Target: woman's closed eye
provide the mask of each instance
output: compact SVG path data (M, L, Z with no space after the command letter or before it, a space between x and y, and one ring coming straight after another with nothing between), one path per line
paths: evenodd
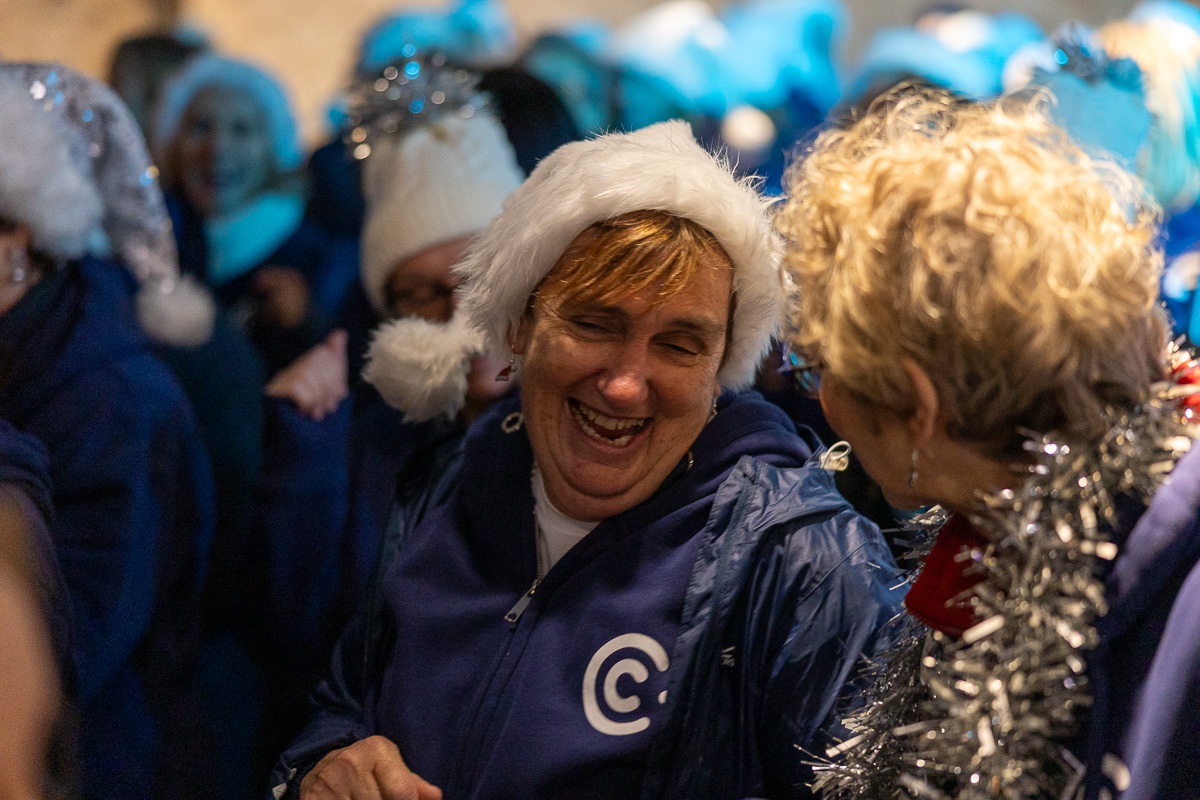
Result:
M658 344L673 355L679 357L695 357L703 354L706 350L704 343L690 336L680 336L661 340Z
M576 331L589 336L602 336L616 333L617 331L615 324L609 320L592 317L570 317L569 321L571 325Z

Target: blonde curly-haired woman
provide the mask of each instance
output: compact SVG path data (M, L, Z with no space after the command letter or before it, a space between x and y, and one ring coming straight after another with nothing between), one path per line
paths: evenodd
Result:
M969 106L938 95L910 91L885 97L849 129L824 133L790 175L790 194L777 222L790 240L786 263L799 288L790 344L802 377L819 377L819 397L833 427L849 442L892 503L905 508L939 504L953 513L940 529L907 596L907 641L882 669L874 701L848 722L858 736L827 752L833 766L818 783L837 797L1039 797L1180 797L1193 795L1200 778L1196 728L1200 721L1200 628L1193 610L1200 601L1200 457L1187 454L1197 433L1189 406L1195 369L1183 354L1169 354L1156 302L1162 255L1153 246L1158 213L1133 177L1084 153L1046 120L1044 99Z

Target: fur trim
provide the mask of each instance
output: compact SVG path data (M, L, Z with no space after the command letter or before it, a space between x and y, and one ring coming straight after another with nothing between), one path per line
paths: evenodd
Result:
M159 164L168 164L167 154L188 107L196 94L206 88L225 87L243 90L253 96L266 113L277 168L282 171L296 170L303 164L303 155L296 121L287 94L278 80L258 66L223 56L206 54L195 57L165 84L154 121L152 142L156 160Z
M363 378L376 387L387 402L401 411L407 420L417 422L428 420L443 414L454 417L465 403L470 359L481 351L482 336L464 325L462 319L456 316L448 324L434 323L418 318L405 318L385 324L377 330L368 350Z
M752 179L737 180L724 160L707 153L696 143L688 123L670 120L628 134L612 134L564 145L541 161L528 180L509 197L504 210L455 269L465 283L459 313L485 336L486 348L498 354L508 353L508 332L517 328L530 296L573 240L591 224L636 210L660 210L693 220L714 235L732 259L737 303L728 358L717 377L723 387L736 390L750 386L782 318L785 291L780 262L780 243L767 214L769 202L757 192Z
M156 285L149 282L143 284L136 297L136 307L140 323L146 333L159 342L178 347L194 347L205 343L211 335L215 316L215 306L210 293L190 276L184 276L176 282L164 281Z
M104 241L102 226L104 206L91 174L89 163L72 152L69 140L60 129L58 117L49 113L33 98L23 70L13 65L0 74L0 143L0 219L30 227L33 249L59 260L69 260L82 257L96 241Z

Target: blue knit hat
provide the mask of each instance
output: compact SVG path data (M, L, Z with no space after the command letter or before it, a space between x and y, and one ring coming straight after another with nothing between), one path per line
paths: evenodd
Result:
M244 91L253 97L266 114L277 169L285 172L299 168L304 160L296 121L286 92L280 82L263 69L250 63L212 54L205 54L196 57L167 82L163 89L153 128L152 145L158 163L166 163L166 154L189 106L198 93L208 88L231 88Z

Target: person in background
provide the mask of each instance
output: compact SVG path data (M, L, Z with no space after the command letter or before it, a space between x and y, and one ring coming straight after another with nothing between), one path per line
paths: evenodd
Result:
M491 96L494 110L516 154L517 162L527 176L539 160L563 144L582 138L566 106L549 85L519 66L509 65L476 70L468 66L463 68L479 75L479 89ZM312 188L308 214L310 219L334 235L359 241L365 216L365 201L363 194L362 161L352 155L356 143L346 144L339 133L337 138L314 151L307 166ZM370 317L369 307L361 293L352 289L338 316L364 314ZM358 68L356 81L378 78L389 62L376 69ZM446 55L435 49L419 50L412 46L413 57L420 63L426 63L433 54ZM401 66L408 60L398 51L395 66ZM353 354L355 364L361 356L360 351Z
M191 702L199 624L199 601L212 531L212 489L208 461L185 396L165 365L154 355L149 338L181 347L201 343L212 328L212 300L194 284L178 275L168 217L142 139L130 113L107 87L59 65L0 63L0 248L7 276L0 307L0 415L23 433L38 437L48 450L54 515L50 530L74 616L73 654L74 704L78 708L81 787L84 798L161 798L181 796L198 765L188 757L196 714Z
M1200 343L1200 308L1195 301L1195 288L1200 275L1200 117L1200 27L1192 27L1145 9L1145 18L1114 22L1102 27L1096 34L1111 59L1132 59L1140 69L1144 82L1144 103L1152 121L1144 143L1133 165L1164 209L1164 250L1167 261L1163 284L1163 296L1174 319L1176 334L1186 334L1192 344ZM1191 7L1193 26L1200 26L1200 13Z
M1200 269L1200 212L1196 208L1200 187L1200 97L1200 12L1190 6L1157 0L1141 4L1129 19L1112 22L1095 31L1076 23L1068 23L1047 40L1026 47L1014 55L1004 70L1008 89L1046 90L1056 99L1049 112L1054 121L1085 147L1102 149L1140 177L1165 213L1161 232L1167 264L1161 292L1177 336L1200 337L1200 319L1193 332L1194 292Z
M878 630L897 610L894 565L876 528L852 512L786 416L753 393L733 393L749 384L779 322L784 287L763 198L698 145L686 123L676 122L566 145L544 159L458 265L460 298L448 325L403 318L385 328L373 343L367 378L411 418L457 413L465 403L472 363L480 351L509 357L502 376L520 373L521 394L494 402L449 448L448 465L399 490L369 602L341 640L328 678L314 694L317 714L282 757L273 776L275 798L422 797L464 797L792 797L808 772L800 747L816 746L836 722L864 659L888 646Z
M949 511L905 600L908 629L877 675L872 699L846 721L857 735L832 750L814 791L845 798L978 797L1185 798L1200 782L1200 637L1195 610L1200 594L1200 453L1195 452L1198 363L1171 348L1157 302L1162 256L1155 243L1159 211L1138 181L1106 158L1088 154L1049 120L1044 96L967 105L942 94L887 95L851 128L824 133L789 175L789 196L776 222L789 240L785 264L799 286L790 339L810 386L815 378L827 417L897 508L940 506Z
M365 598L400 474L426 474L435 467L423 455L460 430L515 384L494 379L505 363L480 357L469 372L466 408L457 418L407 422L366 383L356 388L354 400L347 400L347 336L340 331L279 374L267 385L267 443L257 501L258 532L270 564L263 607L270 614L262 629L273 663L272 729L268 733L272 761L298 731L307 717L305 699L326 671L336 638ZM422 59L419 78L395 85L403 90L375 108L350 107L370 151L363 162L368 214L362 241L361 283L375 322L410 318L445 327L453 315L459 279L452 269L472 240L500 213L504 200L524 180L512 147L473 78L458 82L456 69ZM414 98L431 94L436 87L446 95L438 106L412 113ZM376 95L375 78L363 78L365 97Z
M201 38L175 34L152 33L130 37L119 42L113 52L108 75L108 83L128 107L144 136L149 139L152 129L152 115L158 104L162 85L177 70L191 58L206 51L209 45Z
M250 782L241 749L257 725L243 717L260 712L259 666L265 658L255 594L266 579L253 537L254 487L261 469L263 440L262 393L266 380L328 335L330 318L354 272L353 253L306 220L301 145L287 96L277 80L255 65L207 53L192 60L164 85L154 123L154 149L167 191L182 271L199 279L216 294L220 311L211 340L203 347L170 349L163 353L192 401L212 460L217 492L217 525L205 602L207 625L204 681L214 726L236 719L217 737L221 745L239 752L220 757L229 786Z
M214 55L202 55L192 60L165 85L155 119L153 145L169 197L183 272L197 276L211 288L239 325L244 328L264 361L268 376L293 360L328 332L328 317L337 306L354 267L321 230L304 222L305 188L299 172L303 160L298 132L284 88L270 75L252 64Z
M988 14L953 3L932 5L919 15L912 26L880 29L871 38L850 81L840 106L832 112L834 120L849 123L864 112L877 97L888 93L891 88L902 83L943 88L973 102L998 96L1004 89L1004 70L1008 59L1023 46L1044 39L1042 29L1029 17L1013 12Z

